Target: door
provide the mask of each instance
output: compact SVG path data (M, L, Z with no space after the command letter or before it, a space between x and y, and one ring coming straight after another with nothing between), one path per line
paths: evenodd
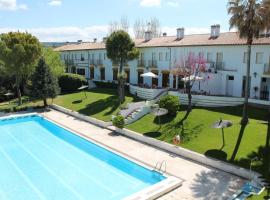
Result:
M138 83L139 85L144 83L144 80L142 76L141 78L141 74L143 74L143 71L141 70L139 71L138 72Z
M233 88L234 80L234 76L228 76L227 79L227 84L226 95L229 96L233 96Z
M126 83L129 83L130 81L130 71L129 70L125 70L126 78Z
M101 80L105 80L105 68L101 68L100 70Z
M92 66L90 69L90 79L93 80L94 78L94 68Z
M162 73L162 87L167 88L169 83L169 73Z

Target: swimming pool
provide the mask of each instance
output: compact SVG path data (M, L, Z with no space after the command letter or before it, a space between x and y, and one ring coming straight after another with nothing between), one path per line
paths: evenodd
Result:
M0 119L0 199L17 200L35 200L40 199L57 200L61 199L68 200L88 199L99 200L118 200L133 194L141 190L160 182L167 178L162 175L139 165L84 139L57 125L37 115L33 115L15 118Z

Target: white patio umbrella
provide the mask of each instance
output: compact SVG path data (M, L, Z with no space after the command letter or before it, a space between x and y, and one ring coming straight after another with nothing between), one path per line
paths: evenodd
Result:
M187 82L188 81L199 80L203 80L203 78L199 76L196 76L192 75L190 76L189 76L182 78L182 81Z
M143 77L156 78L157 78L159 77L155 74L151 72L147 72L147 73L142 74L139 76Z

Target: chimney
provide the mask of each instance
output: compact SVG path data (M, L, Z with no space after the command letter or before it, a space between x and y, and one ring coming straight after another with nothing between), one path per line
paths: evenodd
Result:
M216 25L212 25L211 28L211 38L216 38L220 36L220 25L218 24Z
M163 37L166 37L167 35L167 33L165 31L163 34Z
M184 38L184 28L178 28L177 31L177 40L180 40Z
M94 38L93 41L95 44L97 42L97 38Z
M105 43L107 39L107 37L103 37L103 42Z
M145 34L145 41L148 41L152 39L152 32L150 31L146 31Z
M215 36L218 37L220 36L220 25L218 23L216 26L215 32Z

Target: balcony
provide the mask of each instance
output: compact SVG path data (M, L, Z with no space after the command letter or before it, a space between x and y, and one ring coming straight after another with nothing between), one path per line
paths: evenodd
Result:
M215 65L215 69L218 70L225 71L224 65L225 66L224 62L216 62Z
M145 61L143 59L139 59L137 64L139 68L140 67L145 67Z
M151 68L157 68L157 60L148 60L148 67Z
M69 66L73 66L74 65L74 61L70 59L65 59L64 63L65 61L65 65Z
M103 60L101 59L97 59L96 61L96 65L102 66L103 64Z
M89 61L90 65L95 65L95 60L94 59L90 59L90 63Z
M270 64L268 63L267 62L264 66L264 75L270 75Z

